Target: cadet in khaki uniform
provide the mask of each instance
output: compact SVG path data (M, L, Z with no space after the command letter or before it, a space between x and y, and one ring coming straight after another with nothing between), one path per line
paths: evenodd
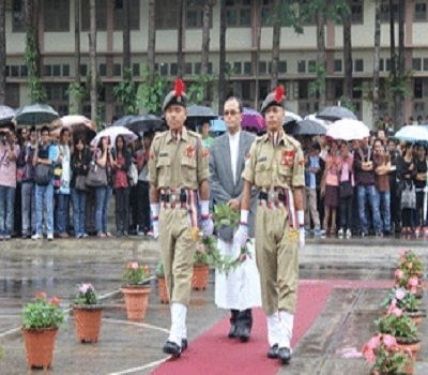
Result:
M247 233L247 220L250 197L251 186L255 185L260 191L256 217L256 255L261 281L262 305L267 317L269 349L268 358L278 358L282 364L287 364L291 358L290 342L292 334L298 279L298 247L304 245L304 226L303 199L304 177L304 157L300 144L283 131L282 126L284 115L283 105L285 98L284 88L280 86L266 97L261 109L266 121L267 134L257 138L251 147L243 174L244 186L241 208L241 224L238 231L244 243Z
M200 224L203 235L210 235L213 231L213 223L209 215L209 188L208 184L209 170L209 152L203 148L200 135L185 129L184 124L186 117L186 96L184 92L184 85L181 80L177 80L174 89L166 97L163 104L163 110L169 130L155 136L151 148L149 164L150 198L155 239L159 235L160 248L170 300L171 318L171 327L169 337L163 348L164 352L179 358L182 351L187 348L187 340L186 323L187 307L190 297L193 266L193 257L197 238L199 231L197 222L198 218L197 202L199 192L201 220Z

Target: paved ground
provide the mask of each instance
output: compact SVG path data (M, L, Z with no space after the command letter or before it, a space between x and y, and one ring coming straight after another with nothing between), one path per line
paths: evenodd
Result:
M35 242L18 240L0 243L0 345L3 349L3 357L0 361L0 374L27 374L25 355L19 329L21 308L39 289L63 297L63 305L67 306L75 285L82 281L92 282L106 299L101 339L98 345L80 345L74 340L73 321L71 316L59 333L52 374L147 374L165 357L159 349L166 338L169 324L169 311L167 306L159 304L155 282L153 286L149 311L144 323L130 323L126 321L119 290L122 268L126 261L136 259L144 261L154 267L158 258L157 242L133 239L123 240L94 240L74 241ZM310 242L301 253L301 278L313 282L328 282L323 280L336 280L336 286L327 302L325 309L296 347L293 362L286 370L280 370L280 374L363 374L369 372L361 359L342 359L341 351L346 348L361 348L361 344L370 336L374 329L372 324L373 318L379 315L379 301L384 298L386 285L401 248L411 248L428 260L427 243L422 241L400 241L393 239L353 239L349 241L327 240ZM206 292L193 292L189 318L189 336L192 340L227 314L215 308L213 301L213 280ZM416 374L428 374L428 343L424 342L422 355L417 364ZM356 284L351 288L342 280L373 280L375 288L366 288ZM422 327L423 340L427 341L428 326L426 320Z

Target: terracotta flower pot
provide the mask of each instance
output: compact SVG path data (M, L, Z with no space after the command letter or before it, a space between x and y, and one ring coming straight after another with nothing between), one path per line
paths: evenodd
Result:
M412 354L413 361L414 360L416 360L421 349L421 345L420 341L415 342L413 343L409 343L397 337L397 343L400 348L406 351L410 351Z
M419 285L415 288L417 288L415 295L416 298L421 299L423 296L424 292L423 287L422 285Z
M205 290L208 284L209 274L209 269L208 265L194 265L193 269L192 284L192 288L195 290Z
M127 316L128 320L140 321L144 319L146 311L147 310L150 291L150 287L146 286L126 286L121 288L124 295L126 308L127 312Z
M46 370L47 368L51 367L52 363L56 336L58 329L56 328L47 328L49 329L32 330L22 329L24 340L27 357L27 363L29 368L42 368Z
M426 313L423 311L417 310L419 311L405 311L404 314L410 318L412 319L416 326L419 326L421 323L424 317L426 317Z
M405 366L400 374L413 375L414 371L414 360L410 358L409 358ZM372 370L370 374L373 375L384 375L384 374L377 370Z
M94 343L98 342L98 339L101 325L102 311L102 306L73 306L73 313L75 320L75 325L76 335L79 341L83 343Z
M162 303L167 304L169 303L169 299L168 292L166 285L166 281L165 277L158 277L158 291L161 304Z

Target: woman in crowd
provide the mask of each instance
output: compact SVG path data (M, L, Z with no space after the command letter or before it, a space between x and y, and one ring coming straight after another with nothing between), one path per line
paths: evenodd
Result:
M338 176L340 168L340 159L338 155L338 146L336 141L332 140L330 143L330 148L325 159L325 169L323 179L323 185L322 190L324 194L324 222L323 224L326 235L336 235L336 211L339 204L338 194L339 194L338 190L339 182Z
M427 186L427 155L426 148L422 145L418 145L416 149L415 160L415 164L416 174L414 180L416 191L416 199L415 222L415 235L418 236L421 234L428 235L428 227L423 228L426 223L427 218L424 215L424 210L425 190Z
M131 155L129 151L126 147L124 136L117 136L115 143L115 147L112 153L113 158L112 158L111 162L113 174L113 185L115 196L115 206L116 226L117 236L119 237L128 235L129 223L129 203L130 187L128 179L128 172L131 162Z
M102 137L94 154L94 161L99 169L101 167L102 173L106 173L106 184L95 187L96 210L95 217L97 236L101 238L111 237L111 234L107 231L108 211L108 203L111 195L110 174L112 157L111 154L110 141L109 137Z
M71 186L73 206L74 226L75 238L84 238L88 236L86 231L85 224L86 196L86 189L85 181L91 159L90 151L85 143L83 138L76 138L74 141L73 156L72 154L71 165L72 173Z
M404 144L402 154L398 159L397 168L397 177L399 181L400 187L401 198L400 202L401 206L402 230L402 235L412 235L414 228L414 224L413 219L416 206L416 195L413 180L416 174L416 170L413 158L413 146L410 144Z
M352 226L352 216L353 194L354 183L353 164L353 156L350 152L350 147L347 142L343 142L340 149L339 166L340 166L339 173L339 189L340 211L340 228L338 232L339 239L345 237L350 238L352 234L351 230Z

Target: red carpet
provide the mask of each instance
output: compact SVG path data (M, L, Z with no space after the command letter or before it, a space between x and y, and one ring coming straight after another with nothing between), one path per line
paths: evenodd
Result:
M254 321L250 343L244 344L229 339L225 336L229 329L229 322L228 318L217 323L211 328L190 343L189 349L183 354L179 360L172 360L163 364L152 372L152 374L159 375L184 374L189 375L227 375L231 374L262 375L276 374L279 368L278 361L267 359L266 354L268 347L265 316L261 309L256 309L254 313ZM292 345L295 346L297 342L309 328L324 307L329 294L334 287L333 283L300 283L298 294L298 299Z

